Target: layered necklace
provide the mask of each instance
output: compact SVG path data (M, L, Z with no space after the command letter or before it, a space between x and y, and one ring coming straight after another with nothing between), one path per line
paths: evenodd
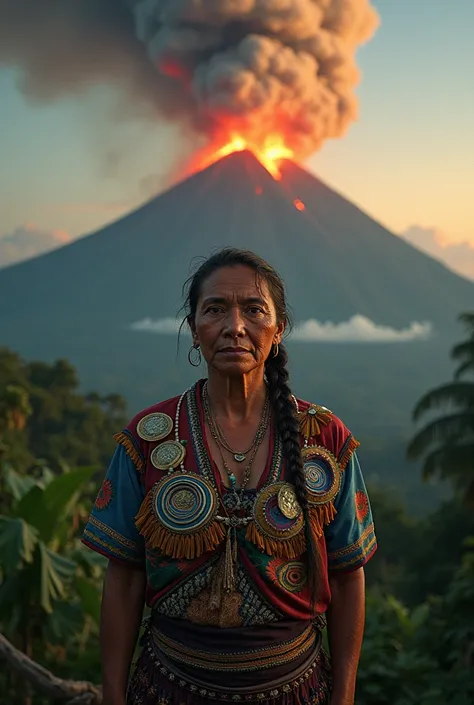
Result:
M203 403L206 420L212 436L217 446L222 463L238 506L241 504L241 500L237 493L236 482L236 475L230 470L223 453L224 450L231 454L236 462L242 463L249 455L249 459L244 469L242 481L240 487L240 495L246 488L250 479L252 466L259 448L265 436L268 426L270 414L270 407L268 395L267 395L258 427L254 438L249 448L244 451L235 451L227 441L212 411L208 393L207 381L203 388Z

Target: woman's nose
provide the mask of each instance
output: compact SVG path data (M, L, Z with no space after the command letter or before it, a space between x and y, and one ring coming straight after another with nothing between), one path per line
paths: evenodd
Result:
M243 335L245 331L244 318L240 310L237 307L229 309L226 319L225 324L225 333L230 336L237 337Z

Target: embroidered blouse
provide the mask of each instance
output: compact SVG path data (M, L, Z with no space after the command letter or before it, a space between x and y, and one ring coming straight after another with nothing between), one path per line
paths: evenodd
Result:
M118 444L83 534L84 544L110 559L147 570L147 604L159 613L197 623L222 627L251 626L286 619L306 620L313 617L305 567L304 519L296 500L291 480L286 476L279 437L272 431L267 464L256 489L244 491L239 509L235 505L235 494L224 485L217 467L212 459L206 438L200 381L183 397L170 399L140 412L116 438ZM363 566L373 555L377 547L370 504L356 452L358 443L340 420L325 408L295 399L298 408L311 526L317 537L319 572L319 586L315 612L324 613L330 601L329 574L333 571L351 571ZM235 569L231 591L222 599L216 599L216 576L225 562L224 554L233 540Z

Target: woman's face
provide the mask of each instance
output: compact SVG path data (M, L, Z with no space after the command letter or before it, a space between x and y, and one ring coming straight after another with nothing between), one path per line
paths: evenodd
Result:
M279 344L286 324L277 322L276 310L265 279L258 280L255 271L248 267L238 265L217 270L204 281L197 307L193 329L193 343L199 346L208 365L223 374L232 375L246 374L263 365L270 354L274 344Z

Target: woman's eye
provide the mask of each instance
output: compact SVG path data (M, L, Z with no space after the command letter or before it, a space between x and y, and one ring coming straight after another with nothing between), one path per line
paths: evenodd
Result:
M217 314L221 313L223 309L221 307L215 306L211 306L207 308L206 313Z
M261 307L255 306L253 306L248 309L248 310L252 315L256 315L263 314L264 312L264 311Z

